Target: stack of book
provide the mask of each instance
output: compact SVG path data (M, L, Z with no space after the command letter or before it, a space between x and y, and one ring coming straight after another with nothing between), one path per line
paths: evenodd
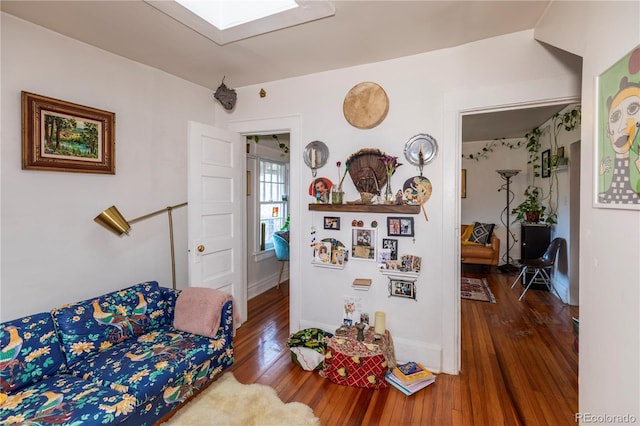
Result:
M355 278L351 287L357 290L361 290L368 291L371 286L373 280L369 279L361 278Z
M435 382L435 377L429 370L419 363L413 361L397 365L397 367L386 373L386 381L391 385L403 393L408 396L422 389Z

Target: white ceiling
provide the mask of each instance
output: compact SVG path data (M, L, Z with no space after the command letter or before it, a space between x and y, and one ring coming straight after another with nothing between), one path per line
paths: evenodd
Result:
M225 79L225 84L233 88L401 57L456 46L478 40L534 28L551 1L334 1L335 15L304 24L237 41L221 46L141 0L107 1L49 1L1 0L0 7L2 11L105 50L167 72L213 90ZM485 140L503 137L518 137L545 121L560 108L542 110L518 110L508 117L495 113L464 117L464 140ZM566 56L565 60L573 67L579 60Z

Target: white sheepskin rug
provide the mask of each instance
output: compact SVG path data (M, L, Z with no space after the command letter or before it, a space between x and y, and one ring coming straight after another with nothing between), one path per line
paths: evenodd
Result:
M223 425L260 426L309 425L320 426L320 421L315 416L311 408L300 402L283 403L279 398L276 391L267 385L257 384L246 385L237 381L231 372L227 372L214 383L182 408L167 422L162 426Z

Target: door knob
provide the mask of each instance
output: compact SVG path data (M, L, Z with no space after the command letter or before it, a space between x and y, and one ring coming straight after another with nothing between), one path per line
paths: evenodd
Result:
M205 246L203 245L198 245L197 247L197 251L200 253L204 252L205 250Z

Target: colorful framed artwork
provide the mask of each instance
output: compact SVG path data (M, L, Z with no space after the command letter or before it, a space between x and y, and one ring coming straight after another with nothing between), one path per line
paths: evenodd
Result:
M115 113L55 99L22 91L22 169L111 174L115 174Z
M376 261L376 232L375 228L354 228L352 231L352 246L351 257L354 259Z
M638 46L598 76L596 84L596 121L594 179L594 207L640 210L640 46Z
M550 177L551 164L550 161L550 149L546 149L548 150L543 151L541 155L541 169L542 177L545 178Z
M414 237L414 221L412 217L387 217L387 232L388 236L405 236Z

